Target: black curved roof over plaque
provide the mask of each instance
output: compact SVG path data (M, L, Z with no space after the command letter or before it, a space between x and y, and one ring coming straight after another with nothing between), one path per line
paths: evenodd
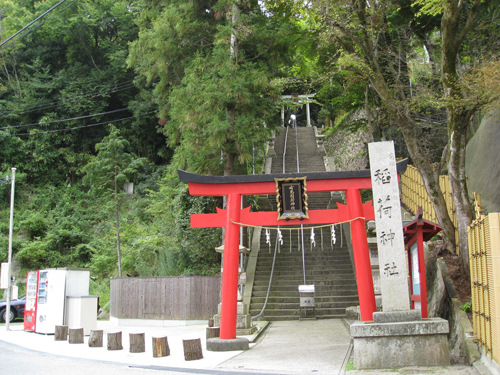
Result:
M243 183L262 182L274 182L276 178L297 178L307 176L307 180L337 179L352 178L361 178L370 177L370 169L351 171L310 172L271 174L249 175L217 176L208 176L195 174L178 169L179 178L183 182L187 182L213 184ZM408 159L405 159L397 163L397 172L401 174L405 172L408 164Z

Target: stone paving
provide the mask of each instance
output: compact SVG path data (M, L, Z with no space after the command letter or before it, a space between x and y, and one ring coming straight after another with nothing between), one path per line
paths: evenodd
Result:
M161 367L174 367L188 369L208 369L218 371L222 374L236 372L240 373L296 375L309 373L323 375L361 375L414 375L467 375L490 374L486 372L481 372L470 366L416 367L376 370L353 370L353 359L349 360L350 348L350 337L347 323L343 320L287 321L273 322L256 343L250 345L250 350L230 352L210 352L206 350L205 339L206 325L190 325L174 327L124 327L108 321L98 321L98 328L110 332L123 330L123 351L107 351L105 342L103 348L89 348L85 340L85 344L71 345L67 342L55 342L53 335L40 335L23 331L22 325L13 325L8 333L4 326L0 326L0 341L30 350L58 355L92 360L141 365L153 365ZM196 361L185 361L182 351L182 339L201 338L204 358ZM167 335L171 353L169 357L153 358L150 345L152 336ZM128 349L128 332L146 332L146 353L130 353Z

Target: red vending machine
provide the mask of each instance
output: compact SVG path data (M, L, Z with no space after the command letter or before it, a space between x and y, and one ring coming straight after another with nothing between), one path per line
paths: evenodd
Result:
M26 296L25 301L24 324L24 331L30 331L35 332L36 328L37 306L37 297L39 278L39 271L27 271Z

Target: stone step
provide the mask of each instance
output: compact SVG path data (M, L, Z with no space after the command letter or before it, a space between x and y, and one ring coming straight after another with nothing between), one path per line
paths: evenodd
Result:
M312 172L324 171L325 169L323 157L324 154L315 152L309 154L306 162L299 154L299 165L301 172L306 172L306 168L307 169ZM285 162L286 170L296 169L296 162L297 160L295 155L289 155L287 151L287 154L285 158ZM282 155L279 162L281 162L279 166L282 172Z
M337 243L333 245L331 241L331 227L315 229L316 248L310 242L311 228L304 226L304 235L306 283L316 285L315 297L317 306L316 316L320 318L324 316L340 318L345 316L345 307L358 305L357 287L352 267L351 258L345 240L340 247L341 234L340 227L336 226ZM297 237L300 229L299 223L282 231L284 243L279 247L280 252L276 254L276 262L270 294L265 314L266 320L297 320L300 315L300 302L298 286L304 283L301 239ZM299 150L299 162L301 172L312 172L325 171L323 153L317 147L313 128L298 128L289 130L288 137L286 160L286 172L295 172L297 168L296 147L297 143ZM258 314L264 305L273 261L277 232L272 229L270 243L266 245L264 233L261 239L261 251L259 252L250 308L252 316ZM308 193L308 209L325 209L333 201L331 192ZM277 156L273 158L272 173L282 173L282 154L284 147L284 134L286 129L278 129L275 147ZM272 210L276 211L276 195L267 195ZM296 140L295 129L298 137Z
M328 270L329 272L325 274L318 274L319 271L315 272L309 268L309 269L306 268L305 276L307 280L324 281L329 283L324 284L329 286L332 282L339 281L355 280L354 275L348 269L334 270ZM273 279L276 283L279 280L287 281L291 283L302 280L304 276L302 269L283 271L275 269L273 275ZM263 270L257 271L256 276L263 277L266 282L270 275L271 277L271 269Z
M299 320L300 316L298 315L285 316L273 317L269 317L264 315L264 317L261 317L260 320L273 321L286 321ZM342 317L338 317L341 318L345 317L345 315ZM257 315L256 313L255 315Z
M316 302L315 306L316 310L330 310L345 309L359 302L357 299L352 299L352 300L340 302L336 302L320 303ZM266 312L269 308L269 310L291 310L300 308L300 301L298 300L294 303L277 303L279 304L272 303L268 303L266 307ZM252 303L250 306L250 311L261 311L265 303Z
M349 256L343 258L325 257L310 258L306 257L305 261L306 267L316 265L325 267L330 266L334 268L340 268L351 267L352 264ZM290 258L281 257L277 257L275 264L275 267L297 267L298 264L302 269L302 257ZM272 255L270 257L259 259L257 265L261 266L269 265L270 270L273 260Z
M351 262L348 260L345 261L329 262L322 264L318 264L315 262L310 261L306 261L305 264L306 271L315 271L328 270L337 271L344 270L351 267ZM291 271L296 270L299 268L302 269L302 261L298 262L289 261L285 263L281 261L277 260L275 266L275 272ZM268 263L261 262L257 265L263 265ZM296 267L298 263L301 267ZM352 270L346 270L350 272Z
M346 273L344 274L331 272L325 275L318 275L314 273L306 272L306 283L321 283L326 286L343 285L356 282L355 277L352 273ZM294 284L299 285L303 284L304 275L301 270L294 273L291 272L287 274L279 273L273 273L273 285L279 285L284 284L284 286L292 285ZM268 271L259 271L258 277L253 284L257 286L262 285L267 285L269 279L271 275L270 270Z
M287 316L291 316L300 315L300 308L298 307L294 309L266 309L264 313L264 317ZM346 308L342 307L343 308L315 308L316 316L327 315L334 315L345 316L345 312ZM250 315L254 316L260 313L262 309L250 309Z
M345 280L341 278L333 280L326 280L322 278L306 277L306 285L314 285L316 289L316 294L322 293L328 293L333 294L336 292L341 292L345 289L353 293L357 293L357 287L356 280L352 278ZM298 292L298 287L304 284L303 277L294 277L290 280L273 277L271 288L271 290L283 292L289 291L290 292ZM267 290L269 283L269 277L263 281L259 279L259 282L254 284L253 293L264 290Z
M292 316L272 317L267 317L261 318L261 320L272 321L288 321L299 320L300 316L296 315ZM316 319L342 319L346 317L345 313L342 315L328 315L316 316Z
M317 304L340 303L350 303L353 301L358 301L358 297L356 293L356 295L349 295L341 296L343 295L329 296L324 297L320 296L315 296L315 301ZM282 304L299 303L300 301L296 295L295 297L289 296L275 296L268 299L268 304ZM254 306L254 304L264 304L265 300L265 297L257 297L254 299L253 297L252 301L251 306Z
M324 287L326 288L321 290L322 286L317 286L316 288L315 295L319 297L328 297L345 295L345 296L357 294L357 288L355 284L349 285L338 285L331 287ZM295 285L287 286L284 285L271 286L270 297L298 297L299 293L298 289L300 284ZM267 285L262 285L254 288L252 292L252 297L265 297L267 293L268 287ZM316 284L307 284L310 285L318 285Z
M325 297L315 297L315 303L317 308L333 308L348 307L357 304L359 300L357 295L353 296L338 296L336 300L330 300ZM272 300L268 301L268 306L271 305L275 308L289 309L293 307L287 307L288 305L295 306L299 307L300 303L300 298L281 297L289 302L272 302ZM256 300L256 302L251 304L252 308L261 309L266 299L262 299L260 300ZM275 297L273 300L280 300L280 297Z
M325 171L324 162L322 156L316 156L322 160L310 161L306 166L299 158L299 164L300 172L318 172ZM288 157L284 159L286 164L285 173L293 173L297 171L297 163L296 158ZM283 171L282 165L270 169L274 173L282 173Z
M315 261L321 262L327 261L329 262L344 261L352 259L346 249L341 249L335 248L331 249L327 249L327 252L321 250L317 251L306 248L304 252L304 257L306 261L317 262ZM288 247L286 247L287 243L281 245L277 252L276 256L277 260L285 262L288 261L297 261L299 258L302 264L302 252L292 246L292 250ZM270 260L271 262L274 257L274 246L271 246L271 252L268 248L262 248L262 244L260 249L259 258L266 261Z
M325 276L352 275L352 270L348 269L339 269L334 271L332 270L320 270L314 271L314 276L323 275ZM282 271L276 271L275 269L274 276L281 276L279 275L288 276L292 276L297 273L297 271L290 270ZM257 270L255 274L257 276L262 276L269 275L269 270ZM306 278L308 277L308 273L306 268ZM309 276L313 276L313 274L309 273ZM298 272L303 272L300 269Z
M313 266L318 267L345 268L350 268L352 264L349 257L343 258L331 258L326 257L322 258L311 259L307 258L305 260L306 269ZM300 257L287 259L283 258L277 258L275 264L275 268L280 267L280 268L293 267L297 268L297 265L300 265L299 269L302 269L302 263L303 265L302 257ZM266 259L259 259L257 265L265 267L267 264L270 271L273 260L271 256Z
M321 296L340 295L344 293L347 295L356 294L357 292L357 288L355 284L351 283L352 284L341 284L327 288L326 290L320 290L318 287L314 295ZM271 285L270 296L299 296L298 288L302 283L294 285ZM258 286L254 286L252 293L252 295L257 297L267 295L268 285L260 285ZM313 283L312 284L313 280L309 285L317 285Z
M321 287L326 287L330 289L336 287L338 288L352 286L355 290L356 286L356 281L354 277L345 279L346 278L340 277L335 279L325 280L324 278L320 278L316 279L312 277L308 278L306 277L306 282L311 285L315 285L316 288ZM281 279L274 277L273 278L272 286L276 287L280 286L287 286L302 285L303 281L303 277L301 274L300 277L295 277L291 279ZM263 286L267 288L269 283L269 278L265 279L255 280L254 284L254 288Z
M304 253L304 257L306 261L317 262L339 262L351 260L349 253L343 249L336 249L330 250L326 253L321 251L307 250ZM302 264L302 251L292 248L292 252L288 248L281 247L280 251L277 252L276 257L277 261L284 261L282 262L299 260ZM272 248L270 253L268 249L262 249L262 247L258 257L263 260L270 261L274 258L274 249Z

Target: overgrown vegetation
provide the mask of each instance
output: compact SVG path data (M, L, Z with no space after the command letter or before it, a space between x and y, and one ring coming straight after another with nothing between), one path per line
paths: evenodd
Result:
M176 177L176 168L207 174L245 174L263 165L267 137L281 124L279 96L284 95L317 93L311 112L312 124L329 126L330 142L337 150L336 163L342 169L357 169L364 163L364 143L371 140L394 139L398 156L411 156L437 197L439 188L431 184L447 164L450 171L459 172L463 148L476 110L497 100L499 1L476 1L455 2L390 1L382 2L347 0L338 2L282 0L278 1L190 0L80 0L59 7L8 42L8 38L55 4L51 0L5 0L0 7L0 170L5 177L14 165L17 169L13 251L23 270L48 267L89 267L96 278L92 291L105 297L109 278L127 274L133 276L212 274L220 272L220 260L213 248L221 244L221 229L190 229L189 214L213 211L222 205L221 198L192 197ZM0 259L6 261L7 252L10 185L0 183ZM306 110L297 102L286 113L295 112L300 125L305 122ZM458 173L455 188L463 204L466 200L466 190ZM443 26L447 22L463 32L458 40ZM454 129L461 133L459 142L449 149ZM134 193L126 194L123 188L126 183L134 183ZM443 51L460 65L450 68ZM468 212L461 210L462 224L468 220ZM447 40L457 48L449 50ZM448 223L442 215L440 225Z

